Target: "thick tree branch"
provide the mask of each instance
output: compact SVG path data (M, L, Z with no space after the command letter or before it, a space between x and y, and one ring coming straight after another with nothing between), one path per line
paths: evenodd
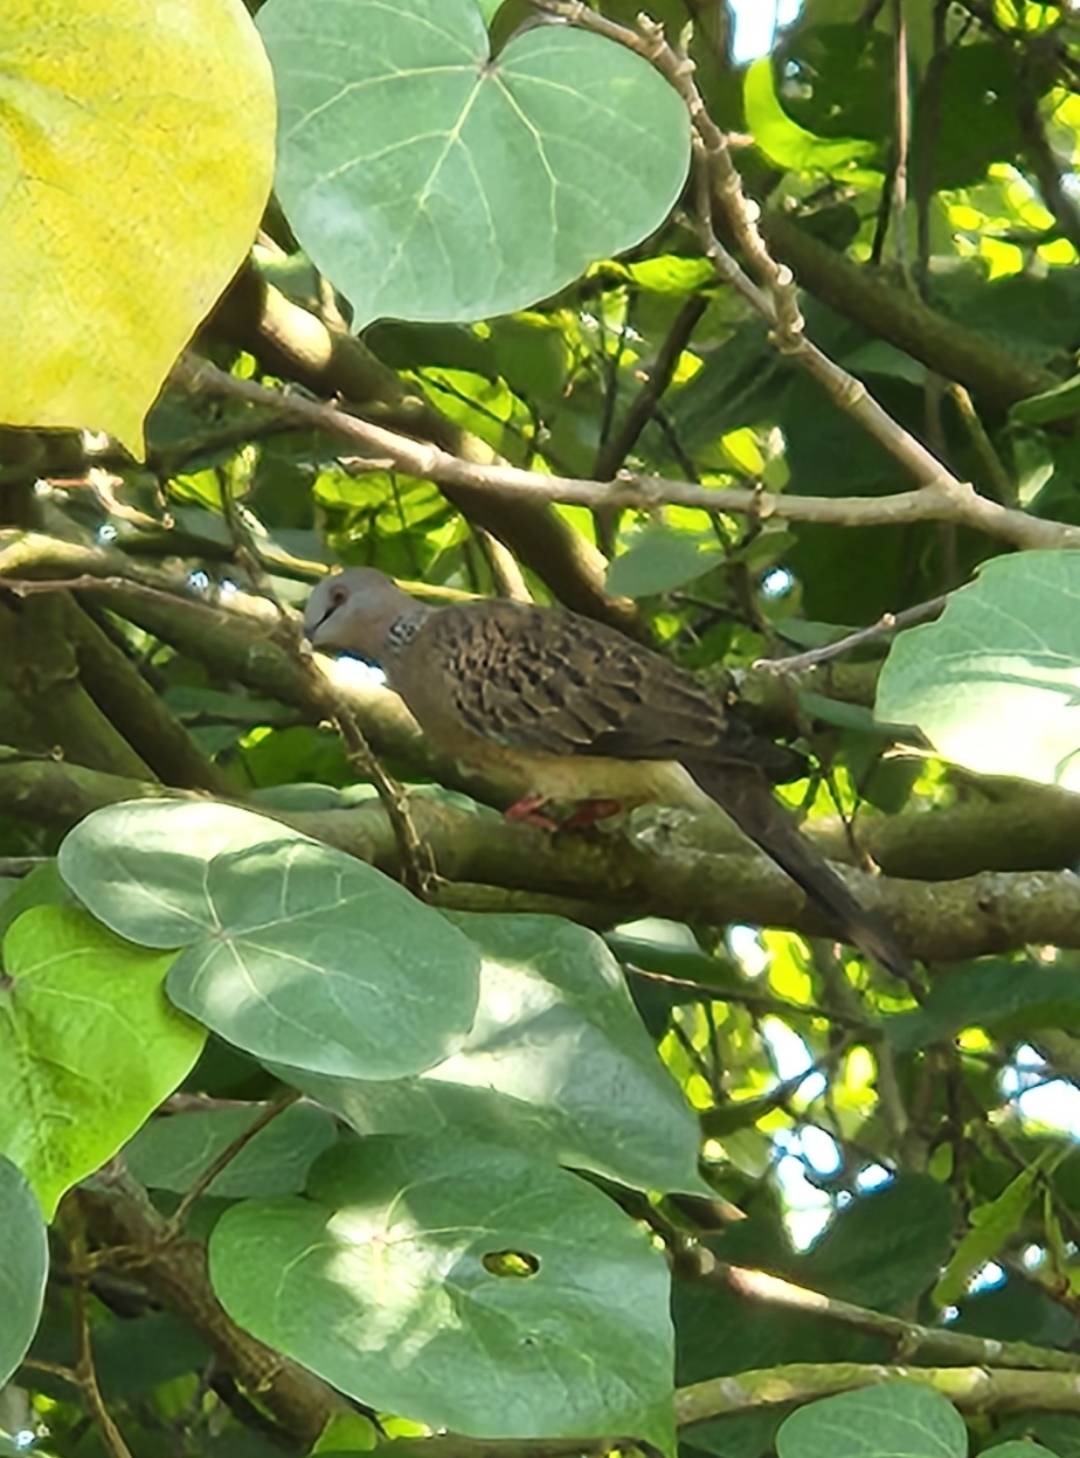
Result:
M9 594L0 594L0 694L6 688L18 704L17 722L25 736L19 747L56 753L104 772L153 779L152 770L92 698L81 680L75 646L71 640L70 618L77 609L68 596L59 592L50 599L20 604Z
M420 837L432 850L442 883L437 900L448 906L457 905L456 883L467 883L462 901L473 909L476 885L580 900L583 887L613 921L652 914L676 920L723 925L734 921L793 928L811 935L827 934L828 927L795 884L756 851L714 855L672 847L659 827L643 836L553 834L506 822L493 811L462 809L431 795L412 794L409 809ZM928 961L954 961L1037 942L1080 948L1080 881L1070 872L990 873L935 883L896 880L847 869L843 872L867 906L886 917L912 955ZM51 761L0 758L0 809L65 829L101 805L154 793L150 785ZM279 821L395 875L401 871L399 845L380 806L375 801L356 808L303 812L263 811ZM600 915L585 918L592 924L603 923Z
M944 378L965 386L984 404L1003 411L1021 399L1059 384L1058 376L998 344L995 340L945 316L912 294L892 287L880 273L859 265L817 239L786 214L769 211L761 218L761 231L775 257L793 270L801 286L817 299L877 337L887 340Z
M704 294L691 297L678 313L653 362L647 371L640 389L628 408L619 428L613 432L600 451L595 466L597 478L602 481L611 480L623 465L644 429L655 413L661 398L669 386L682 354L688 346L694 330L708 306L708 299Z
M729 1374L678 1389L675 1398L677 1428L693 1443L692 1425L726 1416L809 1402L837 1393L858 1390L900 1380L916 1381L933 1388L967 1414L1001 1414L1029 1410L1080 1412L1080 1392L1073 1372L1024 1371L973 1366L920 1367L897 1364L846 1363L799 1363ZM603 1452L618 1444L615 1436L597 1444L571 1439L525 1442L468 1439L449 1434L415 1442L413 1450L427 1458L568 1458L571 1454Z
M984 783L985 791L998 790L997 798L971 796L963 802L933 810L893 816L871 813L860 814L854 832L859 845L887 875L937 880L968 876L983 871L1037 870L1073 866L1080 857L1080 796L1050 787L1001 781ZM845 829L835 822L822 824L815 837L826 854L844 857Z
M861 1389L900 1379L920 1382L933 1388L968 1414L998 1414L1029 1410L1080 1412L1080 1390L1074 1373L990 1369L984 1366L920 1367L896 1364L806 1363L732 1374L686 1387L677 1392L677 1422L680 1428L714 1418L789 1403L805 1403L834 1393Z
M186 788L201 789L220 795L234 792L230 780L200 750L185 728L175 719L156 692L127 657L73 600L66 618L83 683L94 702L162 781Z
M217 605L187 596L184 578L130 567L121 554L22 533L0 533L0 576L43 577L72 573L101 579L103 599L110 608L208 668L219 680L242 682L254 691L289 703L314 721L326 714L326 705L285 644L274 639L279 617L266 600L237 591ZM863 810L856 824L856 840L862 852L889 876L946 881L984 871L1049 870L1072 865L1080 855L1080 797L1057 789L1008 781L979 781L980 794L930 812L887 816ZM377 684L359 682L327 665L337 700L356 717L374 750L407 776L431 778L498 806L505 803L495 789L432 750L398 696ZM738 674L739 702L764 732L792 734L799 729L792 716L796 688L804 687L845 702L872 703L877 664L827 664L796 676L778 677L768 667ZM739 849L743 842L719 815L715 819L683 821L668 839L713 854ZM838 821L819 819L803 829L835 861L850 862L853 856L849 830ZM137 583L115 573L134 570L140 574Z

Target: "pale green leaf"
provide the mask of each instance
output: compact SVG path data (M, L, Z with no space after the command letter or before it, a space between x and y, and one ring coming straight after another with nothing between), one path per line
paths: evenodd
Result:
M268 0L257 18L275 69L281 108L277 191L294 231L309 256L350 300L358 328L379 317L419 320L474 320L519 309L564 287L591 262L632 247L662 222L681 191L689 162L689 119L684 103L645 60L604 38L557 24L521 30L493 60L483 17L474 0L355 0L348 6L313 7L308 0Z
M227 805L162 800L114 805L93 813L69 834L60 849L60 872L76 894L106 925L145 946L183 948L168 977L167 991L174 1004L255 1057L338 1076L393 1079L431 1066L460 1046L475 1013L480 957L474 946L442 917L371 866L263 817Z
M997 1198L972 1210L971 1224L931 1294L937 1306L949 1306L958 1302L965 1293L972 1278L984 1265L998 1255L1005 1243L1015 1234L1024 1218L1037 1189L1037 1178L1043 1161L1021 1170Z
M334 1413L310 1450L311 1455L333 1455L337 1458L356 1458L356 1455L374 1450L380 1446L380 1432L371 1419L358 1412ZM406 1458L400 1441L396 1451Z
M1037 425L1074 417L1080 413L1080 377L1074 377L1050 389L1019 401L1009 409L1010 419L1019 424Z
M211 1279L222 1304L241 1325L363 1403L473 1437L507 1438L633 1436L671 1450L673 1349L666 1264L643 1230L598 1191L572 1175L516 1152L443 1140L376 1138L325 1154L313 1170L309 1201L249 1202L226 1211L210 1238Z
M998 1425L1002 1438L1035 1445L1035 1453L1011 1455L1008 1458L1043 1458L1046 1452L1059 1458L1080 1458L1080 1417L1070 1413L1039 1412L1030 1411L1019 1413Z
M888 1017L884 1023L887 1039L898 1052L912 1052L953 1037L960 1029L975 1026L992 1030L1027 1031L1048 1026L1080 1029L1080 981L1074 971L1045 966L1036 961L1010 961L981 958L970 966L953 969L948 977L936 981L925 1000L914 1010Z
M47 1236L41 1208L22 1172L4 1156L0 1155L0 1344L0 1387L4 1386L22 1361L36 1330L42 1309L48 1266ZM5 1098L17 1096L10 1085L5 1085Z
M641 1188L708 1193L697 1170L700 1136L697 1119L659 1057L631 1000L617 963L600 938L585 928L548 916L456 914L452 919L483 952L476 1020L459 1052L416 1077L388 1082L330 1079L279 1067L277 1073L336 1111L362 1135L451 1132L516 1147Z
M1080 791L1080 554L1068 551L1032 551L991 560L982 567L975 582L952 595L938 621L904 631L895 639L879 679L876 710L878 719L917 726L942 756L980 773L1015 776Z
M302 1191L312 1163L336 1138L332 1116L310 1105L295 1105L284 1110L237 1152L206 1190L209 1195L227 1198L250 1197L265 1198ZM260 1117L262 1109L255 1104L242 1107L198 1110L157 1119L144 1126L124 1150L125 1163L133 1176L147 1187L185 1194L207 1166Z
M606 587L610 593L635 598L650 596L674 590L700 577L723 562L724 558L718 542L712 534L679 532L663 526L646 527L634 537L627 550L614 558L608 569Z
M904 1380L828 1397L801 1407L784 1421L776 1435L777 1458L967 1458L969 1437L963 1420L952 1404L928 1386Z
M772 59L767 56L754 62L747 70L744 83L744 98L747 126L754 138L755 144L774 164L800 171L840 172L852 178L855 164L872 164L879 150L875 143L861 138L824 138L800 126L785 111L776 92Z

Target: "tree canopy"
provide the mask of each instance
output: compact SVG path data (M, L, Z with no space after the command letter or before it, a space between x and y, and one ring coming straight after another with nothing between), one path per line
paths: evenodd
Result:
M237 1458L397 1449L402 1458L543 1458L619 1451L696 1458L1036 1458L1080 1455L1080 1103L1080 374L1080 18L1069 0L808 0L757 59L736 59L737 5L700 0L195 0L0 0L0 265L0 1265L0 1451L80 1458ZM564 606L670 656L759 734L805 756L805 773L776 794L917 965L906 982L831 938L830 922L723 816L647 804L599 826L548 831L507 817L504 789L431 743L371 666L311 654L299 616L311 588L339 565L374 565L433 606L489 598Z

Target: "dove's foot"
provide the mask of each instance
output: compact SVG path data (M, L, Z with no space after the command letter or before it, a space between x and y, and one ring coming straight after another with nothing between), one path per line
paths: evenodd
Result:
M623 808L620 801L609 799L587 799L574 803L568 813L557 818L552 814L544 812L551 802L540 794L534 793L523 797L504 811L504 819L527 824L552 832L559 830L586 830L603 820L619 814Z

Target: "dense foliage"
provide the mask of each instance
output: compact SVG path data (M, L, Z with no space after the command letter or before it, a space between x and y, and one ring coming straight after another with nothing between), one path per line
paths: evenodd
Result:
M736 10L717 0L475 0L187 0L182 8L145 0L0 0L0 265L0 1153L0 1448L69 1458L352 1453L396 1443L408 1458L528 1458L634 1449L720 1458L1080 1454L1080 1162L1073 1150L1080 1069L1080 554L1080 265L1080 23L1067 0L808 0L763 57L737 60ZM310 655L295 609L336 564L375 564L436 605L475 595L560 603L662 649L757 728L807 755L808 775L779 793L918 962L910 985L830 940L820 913L724 819L647 806L594 829L551 832L505 819L499 787L441 755L371 670Z

